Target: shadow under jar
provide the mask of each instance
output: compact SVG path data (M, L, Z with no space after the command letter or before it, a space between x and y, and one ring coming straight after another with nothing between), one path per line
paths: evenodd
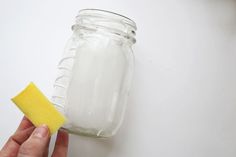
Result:
M63 56L58 65L59 73L54 84L54 92L52 98L53 104L67 117L68 121L63 127L71 133L88 136L97 137L109 137L114 135L119 128L123 120L134 67L134 58L131 46L135 43L135 38L136 25L133 21L126 17L112 12L94 9L85 9L80 11L76 19L76 24L72 26L73 34L66 46Z

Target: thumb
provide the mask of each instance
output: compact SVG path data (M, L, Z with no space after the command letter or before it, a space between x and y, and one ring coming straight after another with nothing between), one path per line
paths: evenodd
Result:
M43 125L36 128L31 135L21 146L18 153L18 157L42 157L44 152L45 152L45 149L47 149L47 145L50 138L49 131L48 127L45 125Z

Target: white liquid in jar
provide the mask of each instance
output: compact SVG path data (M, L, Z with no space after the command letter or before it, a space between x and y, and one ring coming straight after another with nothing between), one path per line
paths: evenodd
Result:
M83 129L93 130L99 134L104 130L107 130L114 123L115 127L119 121L115 120L116 116L117 105L122 101L119 97L123 94L122 91L122 82L127 69L126 68L126 60L125 55L120 48L114 41L112 42L105 38L97 40L102 42L97 42L96 40L90 41L90 45L83 46L82 48L79 48L75 59L72 72L73 74L71 78L67 93L67 100L68 98L67 106L65 106L65 113L69 120L72 126L79 126Z

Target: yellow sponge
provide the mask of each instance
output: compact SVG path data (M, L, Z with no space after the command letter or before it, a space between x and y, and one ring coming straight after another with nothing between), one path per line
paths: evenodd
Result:
M17 106L25 115L28 119L29 118L34 125L37 126L44 124L46 124L49 128L51 134L55 133L61 126L65 123L66 119L60 112L58 112L51 102L43 95L41 91L37 88L35 84L31 82L23 91L13 98L12 99L12 100Z

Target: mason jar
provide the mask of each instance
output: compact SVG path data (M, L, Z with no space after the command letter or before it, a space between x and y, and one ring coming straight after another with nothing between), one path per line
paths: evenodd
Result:
M85 9L80 11L76 19L76 23L72 26L73 34L66 45L64 53L58 65L59 73L54 84L54 93L52 97L52 101L59 111L63 113L67 118L67 123L62 127L71 133L88 136L99 137L109 137L114 135L119 128L123 120L130 88L134 65L134 58L132 50L132 45L136 42L135 38L136 24L130 19L119 14L107 11L94 9Z

